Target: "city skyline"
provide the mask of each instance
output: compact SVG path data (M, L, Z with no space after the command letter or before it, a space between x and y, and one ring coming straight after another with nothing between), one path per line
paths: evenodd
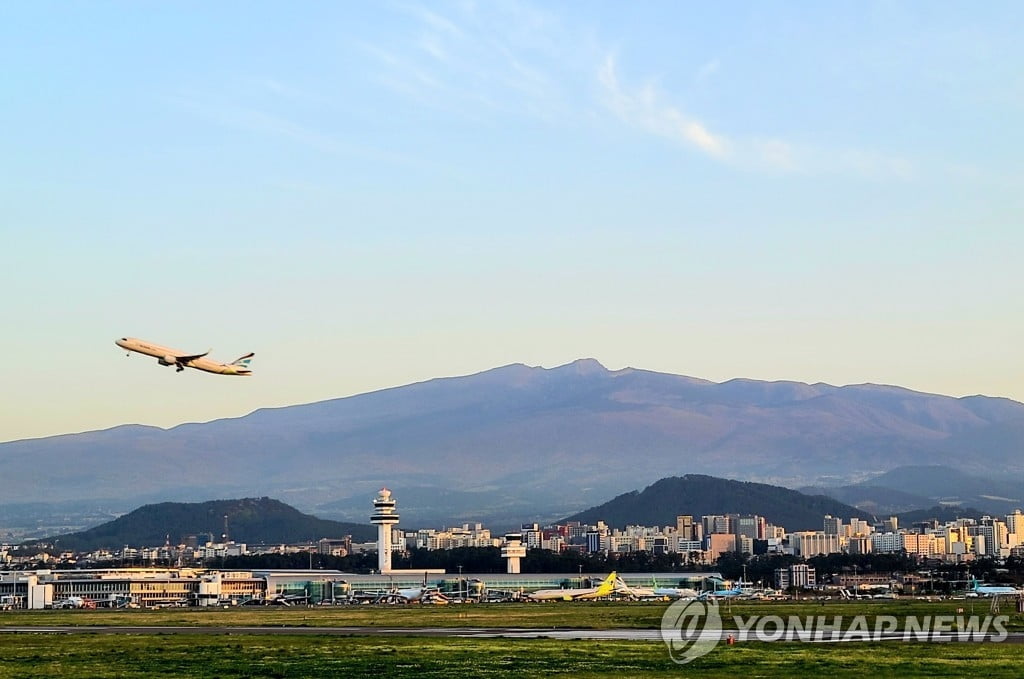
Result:
M1019 4L715 6L450 2L284 8L275 5L71 6L43 3L4 7L0 27L3 90L0 189L5 334L0 335L0 442L138 423L160 426L241 416L259 408L308 403L515 363L551 367L592 356L611 369L634 367L719 381L738 377L836 384L882 383L953 396L984 394L1024 401L1020 275L1023 81ZM112 342L128 335L228 360L255 351L251 380L227 380L126 357Z

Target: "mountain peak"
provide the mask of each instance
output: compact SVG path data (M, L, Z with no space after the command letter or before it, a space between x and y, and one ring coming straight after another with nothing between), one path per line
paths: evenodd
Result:
M592 358L580 358L568 364L556 367L553 370L572 372L578 375L585 375L603 374L609 372L607 368L596 359Z

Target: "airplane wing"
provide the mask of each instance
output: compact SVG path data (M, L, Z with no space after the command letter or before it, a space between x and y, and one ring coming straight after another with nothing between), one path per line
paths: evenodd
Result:
M191 361L196 359L201 358L209 354L211 350L209 349L205 352L197 355L177 356L175 357L176 361L180 363L187 363Z

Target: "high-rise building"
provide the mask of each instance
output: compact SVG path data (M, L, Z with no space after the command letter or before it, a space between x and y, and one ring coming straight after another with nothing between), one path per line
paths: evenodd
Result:
M839 553L841 549L839 535L829 535L821 531L800 531L789 534L790 546L794 555L804 557L815 556L821 554Z
M752 540L759 539L766 539L765 533L767 524L763 517L755 515L749 516L737 516L733 521L733 530L737 536L745 536Z
M814 567L803 564L794 564L788 567L775 569L775 580L777 588L785 590L791 587L804 588L812 588L816 587L816 575Z
M719 534L734 534L732 517L725 515L704 515L702 518L702 524L704 535Z
M865 535L853 535L848 540L848 552L851 554L859 555L871 553L872 549L872 543L869 537Z
M872 526L868 521L855 518L851 518L849 522L849 533L851 536L860 535L869 535L872 531Z
M693 515L681 515L676 517L676 523L677 539L688 540L688 541L698 539L695 537Z
M870 537L872 545L872 551L879 553L890 553L902 551L903 547L903 535L899 533L889 532L883 533L872 533Z
M1008 533L1017 534L1017 543L1024 543L1024 516L1020 509L1016 509L1013 514L1006 515L1006 524Z
M713 533L704 537L707 544L706 549L709 553L708 558L712 561L716 560L724 553L735 551L736 547L736 540L734 535L722 533Z

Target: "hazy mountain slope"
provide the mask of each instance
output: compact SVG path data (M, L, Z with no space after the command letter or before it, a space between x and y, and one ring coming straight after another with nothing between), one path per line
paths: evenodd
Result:
M369 513L371 494L383 484L394 488L401 512L402 488L434 488L479 493L481 505L463 504L460 517L479 512L494 516L488 496L504 507L525 496L536 513L556 518L595 504L615 494L672 474L703 473L804 485L832 477L839 485L861 480L901 465L944 464L963 468L993 466L1008 472L1024 472L1024 404L983 397L953 398L876 385L836 386L738 379L722 383L633 369L609 371L591 359L551 369L512 365L464 377L446 378L319 403L255 411L248 416L164 429L138 426L0 444L0 469L4 470L6 503L122 496L175 499L269 494L306 509L336 501L337 515L360 520Z
M888 515L929 508L935 505L934 499L890 488L875 486L866 483L835 487L810 486L799 488L800 492L813 495L824 495L858 508L866 512L877 515Z
M1008 513L1017 508L1024 508L1024 483L1019 476L1007 473L993 474L993 469L980 467L966 471L939 465L900 466L871 480L870 485L893 489L901 489L921 495L925 495L934 501L974 508L991 513Z
M1024 484L1020 476L1004 472L998 478L980 475L992 471L984 468L965 470L939 465L914 465L896 468L861 483L838 487L813 487L800 489L820 493L876 513L896 513L933 507L938 503L967 507L995 514L1007 513L1024 506Z
M982 518L985 513L979 510L970 507L950 506L937 506L929 508L921 509L896 514L900 527L910 527L916 522L936 520L941 524L963 518L971 518L976 520Z

